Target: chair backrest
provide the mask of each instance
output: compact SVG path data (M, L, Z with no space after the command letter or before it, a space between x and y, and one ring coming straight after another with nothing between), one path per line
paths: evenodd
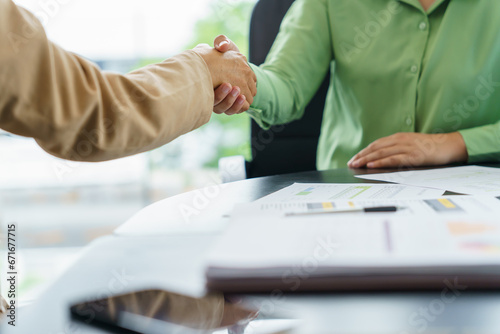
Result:
M303 118L284 125L274 126L267 131L262 129L252 119L251 124L251 137L252 159L247 165L247 178L287 173L316 170L316 153L325 101L329 80L328 74L319 90L306 108ZM258 65L263 63L276 37L282 20L294 0L259 0L254 8L250 25L250 32L249 59L251 63Z

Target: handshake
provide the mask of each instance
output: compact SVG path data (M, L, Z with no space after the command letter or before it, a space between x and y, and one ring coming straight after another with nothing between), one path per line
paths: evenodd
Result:
M224 35L220 35L214 41L214 49L206 44L201 44L192 49L203 58L207 65L211 74L214 91L214 112L218 114L224 113L228 115L231 115L243 112L249 109L257 92L256 83L256 77L249 65L245 56L240 53L238 47Z

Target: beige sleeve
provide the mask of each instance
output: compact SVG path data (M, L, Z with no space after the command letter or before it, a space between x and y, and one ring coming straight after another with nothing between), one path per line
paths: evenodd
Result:
M107 307L107 309L103 309L104 314L108 314L111 320L116 321L120 315L120 313L125 311L142 315L147 318L160 319L176 324L183 325L191 328L204 329L214 329L220 327L223 318L225 305L224 295L217 293L208 294L201 298L197 298L181 295L167 291L155 290L149 290L136 293L131 293L119 296L110 297L104 302L100 302L101 306ZM89 306L84 304L79 307L78 311L82 316L89 315Z
M5 299L0 295L0 324L2 320L7 314L7 309L8 305Z
M15 134L35 138L41 147L50 153L62 158L83 161L102 161L146 151L162 145L206 123L210 118L213 107L213 85L207 65L199 55L192 51L186 51L161 63L146 67L125 75L103 72L94 64L53 44L48 40L40 23L31 13L17 6L10 0L0 0L0 128Z

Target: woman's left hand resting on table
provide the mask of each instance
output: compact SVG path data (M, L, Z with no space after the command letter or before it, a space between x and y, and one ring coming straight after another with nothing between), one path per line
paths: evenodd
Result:
M352 157L348 163L348 167L353 168L359 168L363 167L372 168L385 168L406 166L410 166L414 167L419 166L442 165L458 162L466 162L468 158L467 150L463 139L460 133L456 132L443 134L431 134L413 133L410 132L406 133L399 133L378 139Z

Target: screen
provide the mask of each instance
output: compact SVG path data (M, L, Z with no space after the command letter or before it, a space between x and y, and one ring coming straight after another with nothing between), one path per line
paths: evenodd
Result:
M116 332L139 333L151 334L156 333L194 333L241 334L249 332L256 333L280 333L296 326L295 320L284 317L269 316L264 314L257 309L247 306L240 301L236 302L218 293L212 293L200 298L196 298L162 290L145 290L127 294L114 296L104 299L88 301L71 306L71 312L74 318L85 323L106 328Z

